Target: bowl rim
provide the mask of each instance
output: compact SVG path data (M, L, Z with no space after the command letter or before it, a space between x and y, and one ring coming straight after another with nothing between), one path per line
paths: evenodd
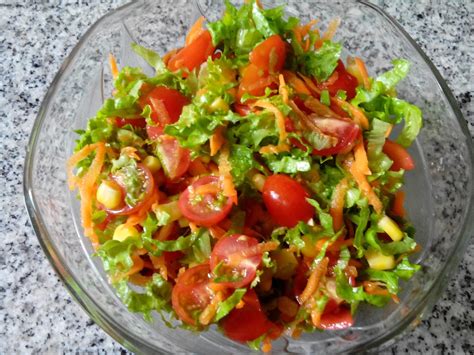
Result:
M145 342L132 336L118 323L105 312L84 289L78 286L66 264L51 239L40 212L32 189L32 168L35 156L35 150L39 134L58 84L83 46L103 21L139 3L148 0L134 0L128 3L110 11L95 22L82 36L63 62L45 94L38 113L33 125L26 151L23 173L23 191L26 208L35 233L43 251L51 265L71 296L96 324L120 344L131 351L139 353L156 352L156 348ZM430 288L405 317L392 326L390 331L366 342L355 346L351 351L367 350L381 345L407 329L412 322L425 310L429 310L437 301L448 285L446 281L458 266L465 251L465 247L470 239L470 234L474 229L474 197L471 193L465 213L465 220L458 237L445 262L445 272L436 278ZM356 0L356 2L372 9L397 30L403 34L405 38L417 52L430 69L448 101L450 106L465 137L471 173L474 165L474 146L466 121L450 89L438 70L421 48L395 19L376 5L364 0ZM165 349L158 349L163 353L172 353Z

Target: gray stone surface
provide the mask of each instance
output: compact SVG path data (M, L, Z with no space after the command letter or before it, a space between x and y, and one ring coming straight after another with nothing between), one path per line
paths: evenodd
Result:
M0 0L0 230L0 353L118 353L126 351L92 322L67 293L43 254L26 214L22 193L22 170L26 146L32 125L46 91L63 60L91 24L108 11L125 3L125 1L25 1ZM438 1L398 1L375 1L399 22L422 47L446 80L452 90L467 121L472 136L474 132L474 107L471 100L474 94L472 71L474 57L473 26L474 3L470 0L451 1L449 5ZM384 351L388 353L474 353L474 287L472 281L474 258L474 243L471 242L458 269L444 294L435 306L432 313L415 330Z

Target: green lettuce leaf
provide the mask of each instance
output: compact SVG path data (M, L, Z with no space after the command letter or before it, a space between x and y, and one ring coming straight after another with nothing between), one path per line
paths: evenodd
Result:
M367 154L369 163L369 167L372 173L376 173L383 172L387 171L393 163L382 150L385 143L385 135L391 124L385 122L378 119L373 119L372 122L370 131L366 132L367 146Z
M144 59L148 64L154 68L157 73L163 73L168 71L168 70L165 65L159 54L136 43L132 43L131 46L135 53L136 53Z
M155 273L151 281L146 285L144 294L135 291L130 288L126 280L122 280L113 285L115 286L118 296L131 312L138 312L143 314L145 320L152 321L151 312L154 311L160 312L164 311L169 312L171 311L170 300L172 287L170 283L163 279L163 277L157 273Z
M330 41L324 41L323 45L317 50L305 52L297 59L298 65L301 71L306 75L315 77L319 82L323 82L329 78L329 77L334 71L337 66L342 50L342 44Z
M230 154L229 159L232 167L231 172L233 177L233 181L236 186L240 186L244 181L247 174L255 165L252 148L251 149L244 145L238 144L232 144L230 148Z
M104 269L110 274L122 273L130 270L134 263L131 256L132 256L133 251L143 246L142 242L140 238L134 238L130 237L123 241L113 240L109 240L99 247L95 255L99 256L103 260Z
M268 168L275 173L280 173L293 174L299 172L306 172L310 170L312 165L312 161L310 156L305 152L299 149L293 149L289 152L285 152L276 154L264 154L263 157L265 161Z
M222 302L220 302L217 309L216 314L214 318L214 322L218 322L219 320L223 318L230 313L241 300L245 294L247 290L244 288L239 288L234 291L232 295Z
M385 255L394 255L403 254L414 250L417 244L413 238L409 237L406 233L402 240L385 243L378 238L377 233L380 232L377 226L372 226L366 231L365 235L365 239L368 245L375 249L381 251Z

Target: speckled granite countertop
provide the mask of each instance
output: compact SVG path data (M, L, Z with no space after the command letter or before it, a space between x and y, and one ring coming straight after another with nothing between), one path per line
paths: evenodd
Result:
M22 171L25 149L33 122L46 91L63 60L91 24L108 11L121 5L127 1L57 1L52 5L30 5L41 1L0 0L0 208L2 212L0 216L0 354L25 353L117 353L126 351L92 322L77 304L73 302L46 259L33 232L24 207L22 192ZM471 101L474 94L472 71L474 59L473 27L474 3L470 0L458 0L449 5L427 0L414 2L398 1L375 1L397 20L421 46L432 60L452 90L469 125L470 133L474 136L474 107ZM460 266L443 297L438 301L431 314L418 328L386 351L393 353L412 352L443 353L474 353L474 287L472 281L474 258L474 243L471 243Z

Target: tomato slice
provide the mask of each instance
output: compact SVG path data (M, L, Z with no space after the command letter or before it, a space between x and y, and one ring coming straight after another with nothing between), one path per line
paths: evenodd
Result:
M312 154L316 155L325 156L339 154L343 154L349 152L354 146L358 137L361 135L361 129L355 124L346 120L331 118L318 118L311 120L324 134L329 135L338 139L337 144L332 147L320 150L314 149Z
M264 203L274 222L282 226L289 227L294 227L300 221L307 221L314 216L314 208L305 199L310 196L299 183L286 175L276 174L267 178L264 185L262 193Z
M249 289L243 297L244 306L238 309L236 308L231 311L221 322L225 335L231 339L238 341L248 341L256 339L266 333L275 326L274 324L268 320L262 309L256 293L253 289Z
M248 285L255 277L257 268L258 268L262 260L262 254L257 254L241 259L239 263L235 265L228 265L228 259L229 255L241 252L249 248L258 244L257 239L244 235L237 234L226 237L222 237L215 245L210 258L210 266L212 271L214 272L216 267L221 263L219 275L213 275L217 277L222 276L234 280L232 281L217 282L221 285L225 287L239 288Z
M356 93L355 89L357 88L358 84L357 78L347 72L343 63L340 59L335 70L337 74L337 78L334 82L330 83L324 82L318 85L319 88L328 90L330 95L332 96L336 95L339 90L345 90L347 95L347 100L352 99Z
M147 95L140 99L139 104L143 109L148 104L152 110L151 117L154 122L163 126L176 122L179 118L185 105L189 104L189 100L177 90L165 87L166 86L157 86L150 91ZM157 112L153 100L160 100L162 103L166 111L164 115Z
M168 67L171 71L175 71L182 68L186 68L190 71L198 67L207 60L207 58L213 54L215 49L212 43L212 39L210 33L206 30L194 40L189 44L176 53L173 57L171 57L168 63Z
M229 213L232 207L232 200L223 196L218 177L210 175L202 177L196 181L183 192L180 196L178 205L181 212L186 218L193 222L203 226L209 227L218 223L224 219ZM203 189L208 190L201 193L198 191Z
M179 318L184 322L191 325L196 325L196 321L195 318L196 312L202 311L210 302L212 300L213 294L209 287L209 264L202 264L187 270L179 276L173 289L171 299L173 308Z
M252 110L249 105L244 104L234 103L233 107L235 112L236 112L241 116L246 116L252 112Z
M116 117L115 119L115 123L117 127L121 128L126 125L128 124L134 127L139 128L145 128L146 126L146 121L145 119L141 117L135 118L124 118Z
M320 320L320 324L319 328L325 330L339 330L348 328L354 325L354 321L350 309L344 306L340 306L334 310L331 310L331 312L327 312L325 311L322 315Z
M415 166L413 159L404 147L397 143L387 139L383 147L383 151L393 162L392 167L391 165L390 170L395 171L399 171L400 169L409 170L414 170Z
M164 131L163 127L159 126L158 125L154 126L147 125L146 128L147 134L150 140L157 140L162 134L163 136Z
M190 150L181 147L178 140L172 136L162 135L158 137L157 152L166 175L171 181L182 176L188 169L190 162ZM149 136L150 132L148 132Z
M255 65L251 63L242 70L242 74L240 83L238 88L237 97L239 101L244 94L247 93L253 96L263 96L267 87L275 90L278 86L278 81L276 77L268 74L262 69Z
M266 72L274 73L282 70L285 63L286 55L286 42L278 35L273 35L268 38L256 46L252 51L249 56L250 62Z
M153 176L151 172L147 167L142 164L137 164L137 169L142 173L145 188L144 195L142 199L134 206L130 206L124 203L124 206L120 208L115 210L105 209L109 214L114 215L129 215L134 213L140 209L151 197L153 195L154 187L154 180ZM125 187L114 177L114 180L117 184L123 191L122 196L126 195Z

